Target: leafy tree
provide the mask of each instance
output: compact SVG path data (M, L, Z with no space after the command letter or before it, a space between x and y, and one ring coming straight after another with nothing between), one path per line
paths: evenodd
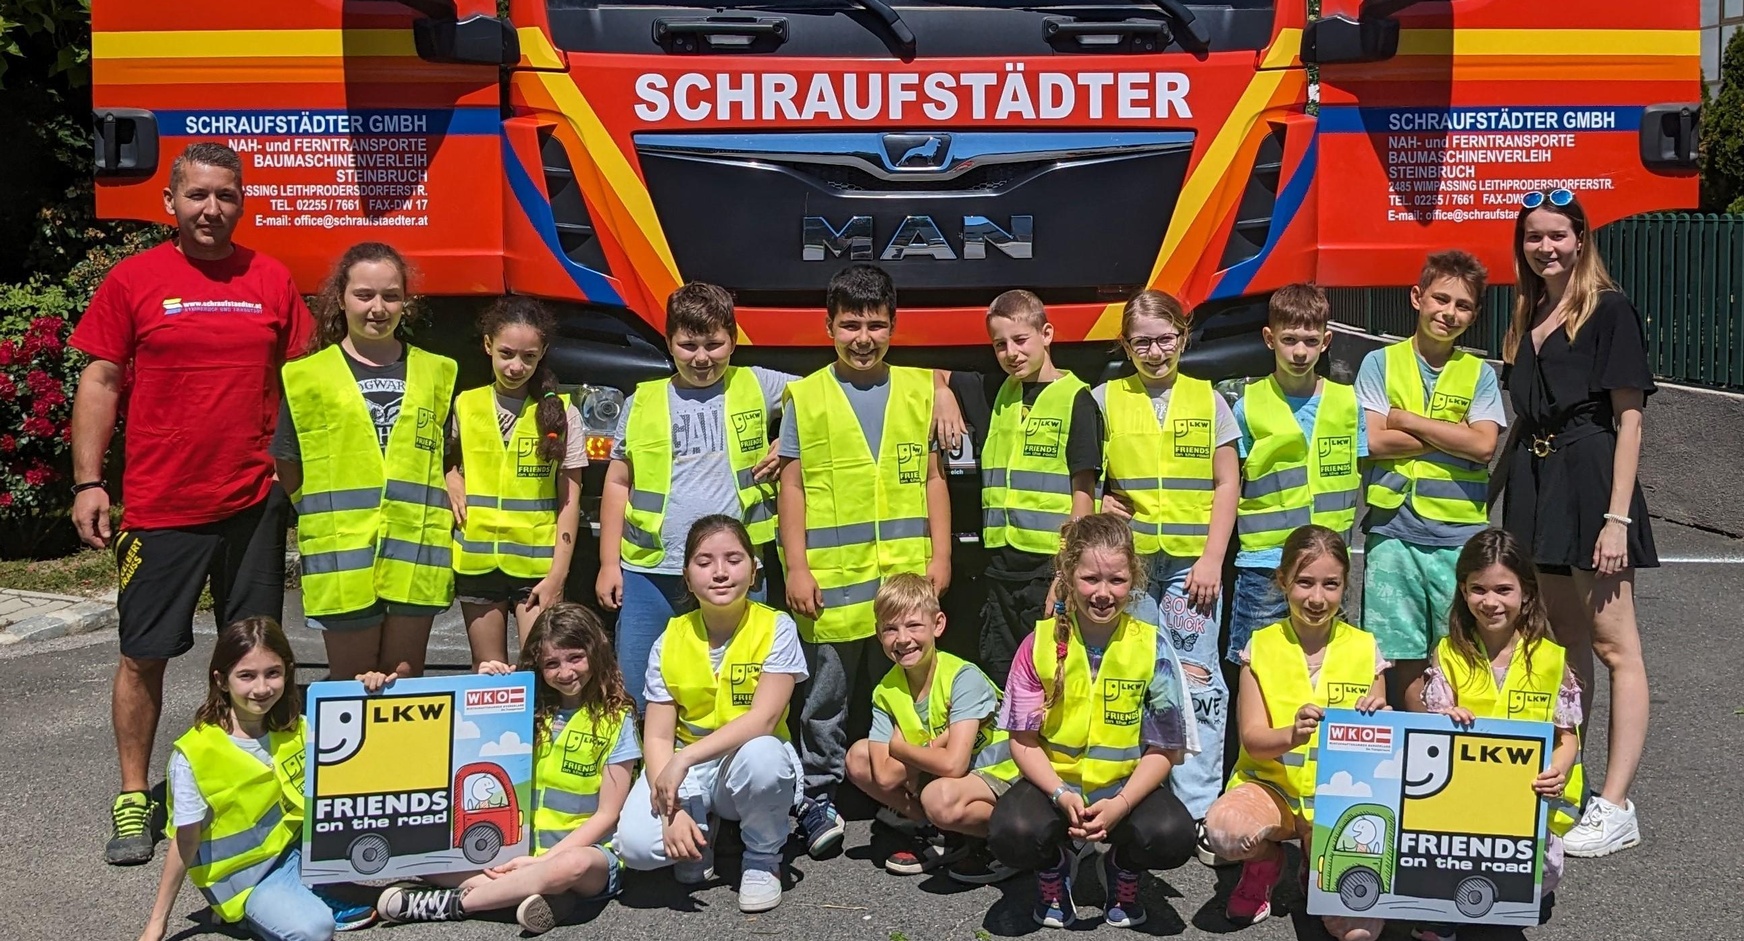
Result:
M1702 209L1712 212L1744 212L1744 29L1734 32L1723 53L1720 74L1721 84L1717 96L1709 98L1704 87L1701 134Z

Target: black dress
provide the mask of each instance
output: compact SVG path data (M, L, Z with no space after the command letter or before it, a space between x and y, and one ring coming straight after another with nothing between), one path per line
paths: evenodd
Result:
M1571 344L1563 327L1552 331L1536 351L1529 331L1520 338L1513 366L1504 374L1519 429L1511 452L1504 457L1505 487L1503 526L1526 545L1541 569L1557 575L1576 569L1592 571L1595 544L1610 508L1616 437L1610 390L1634 388L1649 396L1656 390L1649 364L1642 320L1624 293L1608 290ZM1630 503L1627 539L1628 565L1656 568L1658 561L1642 491L1638 479ZM1549 455L1534 455L1534 441L1554 436Z

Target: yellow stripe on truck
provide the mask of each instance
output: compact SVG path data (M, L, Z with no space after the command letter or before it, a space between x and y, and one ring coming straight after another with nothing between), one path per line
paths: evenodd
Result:
M256 30L204 30L97 32L92 35L93 59L142 59L146 58L185 59L328 57L415 57L417 53L410 29L372 29L350 30L328 29L260 29Z
M1508 29L1408 29L1400 32L1398 55L1447 56L1524 56L1549 59L1564 57L1615 57L1700 56L1700 34L1693 30Z

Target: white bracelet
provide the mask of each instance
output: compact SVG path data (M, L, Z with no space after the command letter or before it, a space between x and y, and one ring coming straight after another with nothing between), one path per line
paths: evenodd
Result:
M1607 512L1602 515L1604 519L1617 522L1625 526L1631 525L1633 521L1632 518L1618 514Z

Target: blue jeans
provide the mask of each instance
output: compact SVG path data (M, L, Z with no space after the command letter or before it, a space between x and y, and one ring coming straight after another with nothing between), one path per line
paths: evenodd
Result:
M624 569L622 599L616 630L616 645L619 664L626 684L639 713L645 711L645 680L651 648L671 619L695 609L696 604L682 575L642 573ZM752 600L763 602L767 596L767 581L758 584L749 594Z
M1134 616L1157 625L1169 639L1186 674L1200 749L1172 771L1169 780L1173 791L1195 820L1203 819L1224 786L1223 753L1229 698L1219 659L1221 597L1212 605L1210 615L1201 614L1188 604L1185 589L1186 576L1195 561L1158 554L1149 558L1151 573L1145 597L1136 600L1130 608Z
M249 893L244 906L244 921L252 933L263 941L329 941L335 934L335 920L328 905L300 880L300 849L293 847L282 856L277 864Z
M1241 652L1247 645L1255 632L1287 617L1289 611L1286 597L1276 583L1276 569L1236 568L1227 658L1232 663L1241 664Z

